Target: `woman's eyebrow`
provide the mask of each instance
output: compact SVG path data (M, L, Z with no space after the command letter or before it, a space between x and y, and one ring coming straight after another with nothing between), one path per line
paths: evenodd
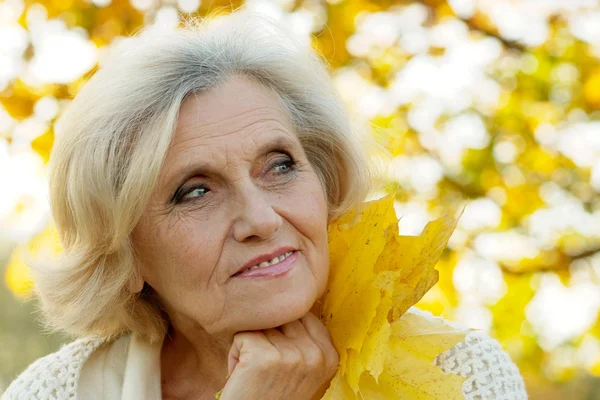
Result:
M178 188L189 179L195 176L202 177L207 177L211 172L215 172L213 168L208 164L200 160L200 161L188 163L185 167L172 174L179 177L176 182L175 188ZM290 138L282 135L278 135L272 139L266 141L258 147L256 152L258 157L263 156L277 150L290 150L297 144Z
M295 143L292 139L286 136L279 135L274 138L264 143L258 147L257 152L261 156L269 153L275 150L279 150L284 149L288 150L294 147Z

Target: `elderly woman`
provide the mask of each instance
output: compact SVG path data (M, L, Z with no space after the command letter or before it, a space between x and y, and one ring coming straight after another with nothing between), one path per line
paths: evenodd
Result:
M327 225L332 219L358 207L367 193L369 181L361 148L351 134L348 119L320 59L289 38L274 25L241 13L162 36L142 34L95 74L72 103L60 122L51 161L51 207L65 252L55 265L36 265L36 289L51 325L81 338L32 364L6 391L5 399L212 399L218 391L223 399L320 399L326 391L338 365L338 356L327 330L314 313L328 280L329 264ZM467 377L462 390L466 399L526 399L520 374L496 342L480 334L470 336L436 360L441 369Z

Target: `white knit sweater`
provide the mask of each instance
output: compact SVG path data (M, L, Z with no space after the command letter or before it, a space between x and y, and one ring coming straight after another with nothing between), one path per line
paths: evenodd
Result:
M446 373L453 373L466 378L462 388L465 399L470 400L526 400L527 396L523 381L516 366L502 349L497 341L481 333L471 332L466 335L465 340L437 357L434 363ZM89 359L93 352L101 346L104 341L100 339L87 338L77 340L64 346L58 351L35 361L12 383L2 397L2 400L69 400L78 398L78 385L84 363ZM430 318L437 318L413 308L409 312L426 315Z

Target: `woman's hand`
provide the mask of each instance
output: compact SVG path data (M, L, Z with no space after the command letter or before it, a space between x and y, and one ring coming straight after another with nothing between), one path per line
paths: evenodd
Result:
M302 318L284 325L278 329L250 332L242 332L235 335L228 359L228 369L230 376L221 394L220 400L257 400L267 399L306 400L324 394L338 366L339 358L326 327L310 312Z

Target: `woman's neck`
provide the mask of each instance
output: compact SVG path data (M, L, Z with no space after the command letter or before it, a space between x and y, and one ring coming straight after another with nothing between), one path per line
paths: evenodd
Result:
M213 395L224 387L226 382L228 353L234 337L229 340L218 340L207 334L204 330L182 331L171 326L163 342L161 353L161 385L163 393L163 398L192 399L214 399Z

